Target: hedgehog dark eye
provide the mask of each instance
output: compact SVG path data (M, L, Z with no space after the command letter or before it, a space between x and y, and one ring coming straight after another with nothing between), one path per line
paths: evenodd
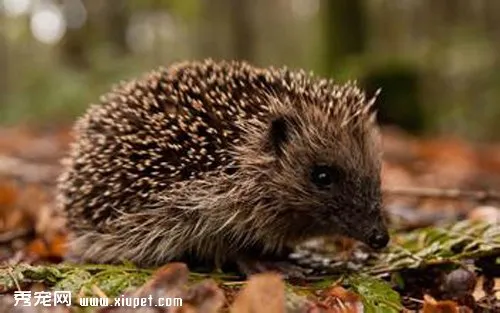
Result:
M313 183L319 187L326 187L332 184L335 179L336 179L335 174L336 172L333 167L324 165L317 165L313 167L311 175L311 179Z

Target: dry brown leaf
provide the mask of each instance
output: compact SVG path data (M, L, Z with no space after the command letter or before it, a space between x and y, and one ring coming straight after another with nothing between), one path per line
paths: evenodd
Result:
M54 236L51 241L47 241L41 238L37 238L27 245L26 250L27 254L36 259L49 259L47 258L62 259L66 252L66 241L67 239L65 234L59 234Z
M423 170L429 174L425 180L427 186L434 185L439 187L446 186L453 184L458 186L468 181L478 169L476 154L471 147L460 140L451 138L443 138L424 141L419 145L419 159L423 161Z
M484 281L484 277L483 276L479 277L478 282L474 291L473 294L474 299L477 301L487 296L483 287ZM498 298L500 298L500 278L495 278L493 282L492 287L491 289L494 291L494 295Z
M151 295L154 299L161 297L181 297L184 287L188 281L189 271L187 267L184 263L170 263L155 271L155 272L150 280L140 288L133 292L131 296L138 297L147 297Z
M438 301L436 300L432 297L428 295L424 295L424 303L422 311L422 313L460 313L460 310L458 305L456 302L448 300L442 301Z
M0 180L0 232L10 231L16 228L20 228L24 225L22 225L24 217L22 213L16 209L16 205L19 197L19 193L14 183L10 181L6 180Z
M17 191L15 187L14 188L14 184L7 181L0 181L0 207L10 207L14 205L16 201L17 197Z
M235 313L285 313L285 285L280 275L272 273L265 273L252 276L237 296L231 307L230 312Z
M475 221L478 221L494 223L500 223L500 208L492 206L480 206L475 208L468 213L468 218Z
M219 312L223 305L225 300L224 294L214 281L207 280L209 281L204 281L188 289L183 296L183 306L177 309L176 313L214 313Z
M360 297L356 293L347 290L340 286L336 286L324 292L322 296L322 300L320 304L324 311L330 313L359 313L363 312L363 305Z

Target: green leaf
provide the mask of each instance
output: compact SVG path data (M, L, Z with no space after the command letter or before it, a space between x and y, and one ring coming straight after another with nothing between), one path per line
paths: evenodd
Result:
M431 227L422 229L418 229L411 232L395 235L392 239L393 244L384 252L376 255L376 261L370 265L365 267L363 271L368 274L376 274L394 272L404 269L413 268L421 268L429 265L453 263L456 263L466 259L475 259L487 256L500 254L500 224L482 223L465 220L445 227Z
M397 313L401 311L403 307L401 303L400 295L395 291L391 287L388 283L381 279L366 275L353 275L345 279L345 282L349 285L350 289L359 294L362 300L364 308L364 312L369 313Z

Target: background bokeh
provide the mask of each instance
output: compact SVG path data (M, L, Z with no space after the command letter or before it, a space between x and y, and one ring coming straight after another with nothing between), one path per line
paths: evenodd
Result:
M217 59L245 59L262 66L271 65L305 69L340 80L357 79L370 93L382 86L379 104L381 121L387 124L396 124L410 132L421 135L457 135L474 140L497 140L500 135L500 0L195 0L0 0L0 124L58 125L70 122L114 83L136 76L154 67L180 60L210 57Z

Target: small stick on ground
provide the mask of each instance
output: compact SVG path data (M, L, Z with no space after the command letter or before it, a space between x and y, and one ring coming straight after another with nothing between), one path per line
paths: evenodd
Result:
M383 189L383 193L389 196L406 196L422 198L437 198L454 200L463 199L480 202L500 201L500 192L481 190L471 190L449 189L418 187L388 187Z

